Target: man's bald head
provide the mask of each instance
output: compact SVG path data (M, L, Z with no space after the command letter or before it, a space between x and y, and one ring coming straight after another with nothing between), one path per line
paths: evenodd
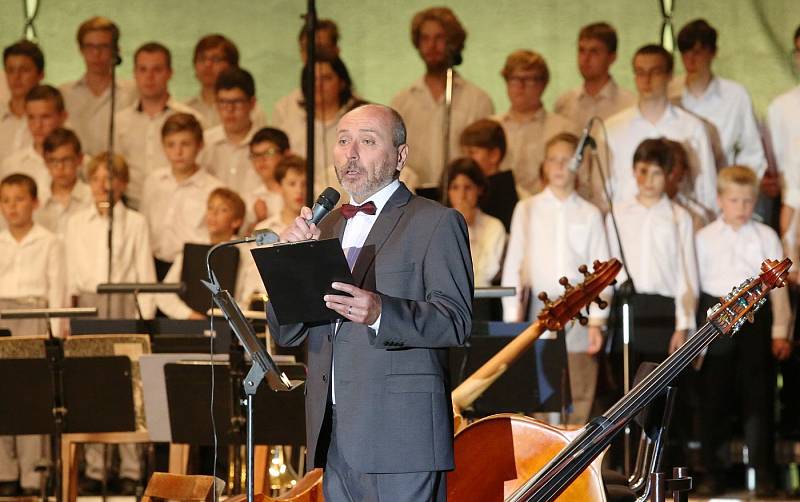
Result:
M397 148L402 145L406 144L406 129L404 121L398 112L392 108L381 104L365 104L350 111L345 116L355 113L359 114L364 113L379 116L385 121L386 125L390 128L391 132L393 146Z

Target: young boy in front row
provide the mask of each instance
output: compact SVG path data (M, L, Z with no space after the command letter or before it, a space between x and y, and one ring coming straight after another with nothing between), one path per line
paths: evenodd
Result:
M33 214L38 205L36 182L25 174L12 174L0 180L0 208L8 228L0 233L0 308L8 309L23 308L61 308L66 306L66 270L62 243L55 235L33 221ZM18 494L18 482L23 493L32 494L39 490L41 474L35 471L35 466L46 456L44 436L27 435L23 436L0 436L0 496L12 496ZM10 329L13 335L41 335L47 333L47 326L43 320L32 319L28 320L0 320L0 328ZM52 323L55 336L60 336L61 322Z
M739 410L751 466L755 468L757 495L767 495L774 490L773 398L775 386L774 358L780 360L787 358L791 350L788 340L790 312L787 288L779 288L770 293L768 303L755 316L754 324L746 323L736 335L722 337L711 344L700 371L700 425L703 459L709 470L709 476L700 487L699 492L710 496L724 490L724 459L719 457L722 444L731 436L729 419L732 411ZM705 321L705 312L745 279L759 274L764 259L780 260L784 255L780 239L773 229L752 219L759 187L757 175L749 167L731 166L720 170L717 180L718 194L717 201L722 216L698 232L696 239L701 293L698 324Z
M279 129L269 127L265 127L256 132L253 136L249 146L250 160L254 169L262 182L256 187L251 187L251 191L242 195L246 205L246 212L244 228L244 234L250 234L255 224L281 212L283 204L279 183L275 178L275 168L289 152L289 140L287 135Z
M245 212L245 205L241 197L235 192L226 188L217 188L208 196L205 214L205 225L207 229L207 240L202 241L213 245L231 240L236 236L243 221ZM248 246L239 244L239 257L234 298L244 310L248 307L252 294L264 290L256 267ZM157 295L156 301L158 308L171 319L206 319L205 314L191 309L177 294ZM180 282L184 263L182 251L176 257L163 282L169 283Z
M290 154L282 159L275 169L274 176L279 188L282 200L282 207L281 211L271 215L266 219L255 224L255 229L270 229L277 233L281 232L295 221L296 216L305 203L307 193L306 178L306 164L305 159L299 156Z
M536 318L543 305L537 296L543 291L554 301L565 292L559 282L559 278L565 275L573 286L584 279L577 269L582 263L590 267L594 260L606 261L609 255L602 215L598 209L575 193L575 175L567 168L580 140L572 133L560 133L546 142L544 159L541 171L545 187L543 191L518 203L514 211L502 278L502 286L517 287L517 296L503 298L503 317L506 322L519 322ZM581 424L587 421L595 394L598 366L594 356L602 346L602 329L608 314L593 304L591 308L588 328L576 322L566 328L566 338L573 411L568 419L570 424ZM521 291L530 288L529 311L523 311Z

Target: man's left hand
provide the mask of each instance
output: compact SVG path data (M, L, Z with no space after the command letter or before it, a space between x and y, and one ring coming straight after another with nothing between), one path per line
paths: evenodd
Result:
M335 282L331 284L333 289L347 293L353 296L337 295L326 295L322 298L326 303L326 307L335 311L350 321L370 326L375 323L381 313L381 300L380 296L374 293L346 283Z
M788 340L784 339L772 339L772 351L774 356L777 360L782 361L787 359L791 353L792 349L792 345Z

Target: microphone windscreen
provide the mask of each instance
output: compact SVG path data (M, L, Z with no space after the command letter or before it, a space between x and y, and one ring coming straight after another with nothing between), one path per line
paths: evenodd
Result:
M328 187L319 195L317 202L318 203L323 206L329 211L333 210L338 203L340 198L340 193L332 187Z

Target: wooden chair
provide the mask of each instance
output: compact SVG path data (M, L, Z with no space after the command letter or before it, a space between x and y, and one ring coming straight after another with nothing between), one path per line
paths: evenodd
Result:
M155 472L148 483L143 496L140 502L153 502L157 500L176 500L190 502L213 502L215 486L224 487L224 483L221 479L210 476L196 475L184 475Z

